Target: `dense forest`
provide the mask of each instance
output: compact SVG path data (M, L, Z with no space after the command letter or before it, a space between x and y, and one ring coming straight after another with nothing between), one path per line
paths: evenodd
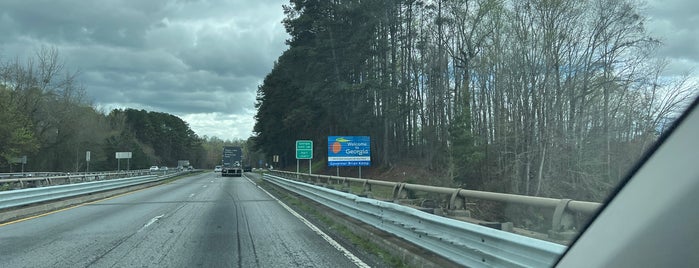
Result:
M78 82L78 72L69 72L59 57L58 51L54 49L41 49L34 57L25 60L17 59L0 62L0 140L0 172L18 171L22 168L16 161L18 157L27 156L26 171L83 171L87 170L86 151L91 151L90 171L116 170L118 165L114 152L133 152L129 165L131 169L144 169L152 165L176 167L178 160L189 160L196 168L210 168L221 162L222 145L237 145L247 147L247 140L224 141L214 137L200 137L192 131L187 123L178 117L167 113L130 109L116 109L107 113L98 110L85 99L85 90ZM122 162L121 168L126 169L126 161Z
M408 160L443 178L438 184L510 193L600 201L676 116L698 89L687 77L663 77L664 62L655 59L654 54L662 43L646 32L639 2L627 0L552 1L548 0L397 0L387 1L331 0L292 0L285 10L284 26L291 37L287 41L289 48L280 56L258 91L256 123L254 130L255 148L269 155L278 154L289 164L294 163L294 139L312 139L317 145L315 155L323 160L328 135L366 135L372 138L372 165L392 167Z

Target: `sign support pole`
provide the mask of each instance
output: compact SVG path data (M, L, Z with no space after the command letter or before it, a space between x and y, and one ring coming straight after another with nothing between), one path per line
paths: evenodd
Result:
M339 167L336 167L336 176L339 177Z
M308 174L311 175L312 173L312 169L313 147L313 140L296 140L296 148L297 170L297 180L300 174L300 159L309 159L309 165Z
M361 166L359 166L359 178L361 179L362 178L361 173Z

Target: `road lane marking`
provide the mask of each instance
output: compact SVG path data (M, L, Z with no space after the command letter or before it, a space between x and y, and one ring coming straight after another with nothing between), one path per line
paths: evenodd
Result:
M140 232L157 221L161 218L165 216L164 214L157 216L153 218L148 222L141 228L136 232Z
M352 262L358 267L363 268L368 268L372 267L365 263L359 258L352 253L341 245L320 229L281 201L261 187L245 176L246 179L252 183L258 188L268 195L273 199L277 201L280 205L297 218L312 230L319 235L332 246L339 251Z
M57 210L51 211L37 215L32 216L4 223L0 223L0 227L21 222L38 218L61 212L80 207L93 204L100 202L107 201L113 199L145 190L152 187L146 187L146 188L135 190L136 191L127 192L113 196L102 199L92 201L64 208Z
M1 227L13 224L46 216L56 213L61 212L80 207L93 204L100 202L106 201L145 190L160 186L166 185L172 183L172 181L166 183L150 186L140 189L119 194L109 197L88 202L71 206L66 207L58 210L51 211L36 215L7 222L3 223L0 223L0 227Z

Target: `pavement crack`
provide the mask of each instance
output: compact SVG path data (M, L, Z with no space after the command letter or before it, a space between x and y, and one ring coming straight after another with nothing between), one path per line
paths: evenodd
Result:
M103 253L98 256L87 264L85 267L91 267L97 262L103 258L126 241L136 234L137 233L133 233L129 235L118 240L113 246Z

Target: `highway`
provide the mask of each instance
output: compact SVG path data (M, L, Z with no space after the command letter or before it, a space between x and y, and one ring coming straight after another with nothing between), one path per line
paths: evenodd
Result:
M209 172L177 180L166 184L67 209L54 213L0 225L0 267L357 267L366 266L363 262L312 225L300 218L245 177L225 177Z

